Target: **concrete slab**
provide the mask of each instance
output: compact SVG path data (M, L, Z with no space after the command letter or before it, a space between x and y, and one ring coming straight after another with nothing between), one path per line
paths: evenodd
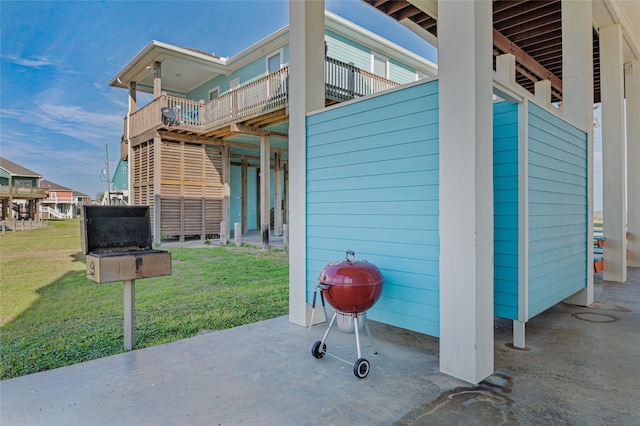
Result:
M354 424L443 425L468 424L595 424L640 425L640 336L640 269L629 268L628 283L606 283L596 278L596 303L590 308L559 304L527 322L527 351L509 348L512 330L510 322L496 319L495 338L496 373L476 387L438 372L438 339L369 321L378 355L368 352L365 356L371 363L371 371L365 380L354 377L351 365L329 356L315 360L310 351L313 342L320 339L327 326L314 326L311 331L288 323L286 316L233 329L203 334L189 339L0 382L0 425L100 425L246 424L275 425ZM330 353L355 361L355 336L332 330L327 342Z

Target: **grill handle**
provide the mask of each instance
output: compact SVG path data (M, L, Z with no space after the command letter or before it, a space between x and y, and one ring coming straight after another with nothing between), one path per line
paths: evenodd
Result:
M346 253L346 261L354 263L356 263L355 253L353 251L349 250L347 250ZM349 256L353 257L352 258L352 260L349 259Z

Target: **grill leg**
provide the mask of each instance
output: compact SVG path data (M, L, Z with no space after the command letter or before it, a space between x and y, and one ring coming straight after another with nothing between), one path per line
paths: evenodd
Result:
M325 343L331 329L337 317L337 312L334 312L334 314L326 331L322 339L320 346L321 349Z
M377 350L375 349L372 337L372 335L369 328L366 316L366 314L365 312L364 323L365 329L368 335L370 342L370 344L374 354L377 354Z
M357 358L360 359L361 357L360 341L359 337L358 322L358 314L354 312L354 322L355 334L357 350ZM366 321L366 316L365 319Z

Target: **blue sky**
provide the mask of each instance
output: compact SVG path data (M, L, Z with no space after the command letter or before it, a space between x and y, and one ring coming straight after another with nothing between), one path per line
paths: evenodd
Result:
M93 196L107 188L100 176L105 164L105 144L109 147L110 170L113 175L119 159L119 144L123 131L123 119L127 109L127 94L125 90L108 87L108 81L152 40L201 50L225 57L233 55L288 24L288 0L235 1L58 1L50 2L1 0L0 5L1 32L0 41L0 155L41 174L46 179ZM326 0L325 8L435 62L435 49L391 19L359 0ZM601 192L599 188L600 146L596 130L596 183L595 210L601 210Z

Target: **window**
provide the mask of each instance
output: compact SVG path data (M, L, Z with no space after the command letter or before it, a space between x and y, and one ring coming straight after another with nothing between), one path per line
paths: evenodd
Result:
M267 74L269 74L280 70L283 62L283 52L281 48L279 50L266 57Z
M389 62L388 58L384 56L374 52L372 52L371 67L373 73L379 76L384 78L388 78L389 67L388 66Z
M219 85L208 92L208 100L210 101L217 98L219 95Z
M235 78L229 82L230 90L232 90L238 87L240 82L240 80L239 78Z
M124 174L128 173L127 172L127 171L126 167L122 167L121 169L121 173Z

